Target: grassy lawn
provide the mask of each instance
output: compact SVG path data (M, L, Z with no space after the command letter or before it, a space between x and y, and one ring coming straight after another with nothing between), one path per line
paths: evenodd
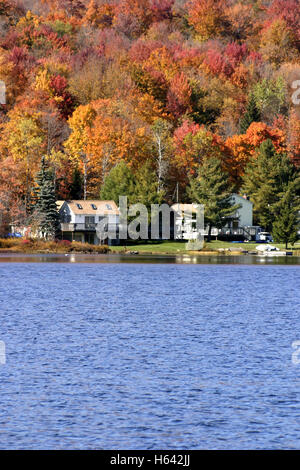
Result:
M172 254L183 253L187 253L186 248L186 242L166 241L162 242L147 242L149 243L142 242L133 244L129 243L125 246L121 246L111 247L112 251L117 252L123 252L138 251L139 253ZM206 243L203 251L216 251L221 248L226 249L230 248L232 252L237 248L241 248L246 251L253 251L259 243L235 243L220 241L213 241L209 243ZM289 247L289 250L300 250L300 241L293 247ZM285 250L285 244L278 244L274 243L273 245L277 247L282 250Z
M164 241L162 242L154 242L144 243L144 242L133 244L129 244L125 246L117 246L111 247L111 251L119 252L138 251L141 253L149 253L174 254L179 252L182 253L186 252L185 243L180 242L168 241Z

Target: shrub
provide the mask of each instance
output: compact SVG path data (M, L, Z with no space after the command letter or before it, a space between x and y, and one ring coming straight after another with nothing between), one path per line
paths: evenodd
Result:
M8 250L14 252L42 252L65 253L71 252L86 253L95 253L102 254L107 253L110 251L108 246L104 245L100 246L87 244L88 243L75 242L71 242L67 240L61 240L49 241L41 239L0 239L0 249L4 250Z

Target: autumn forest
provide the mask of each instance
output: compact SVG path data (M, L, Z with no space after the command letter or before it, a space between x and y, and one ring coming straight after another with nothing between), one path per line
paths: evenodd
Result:
M176 194L184 201L188 199L187 186L190 178L199 173L204 159L214 157L219 159L236 192L242 191L246 167L256 159L262 143L271 141L276 155L286 154L296 171L300 164L300 110L292 96L296 92L294 84L300 77L300 2L296 0L71 0L0 0L0 79L6 87L6 103L0 106L0 206L12 219L27 218L42 157L53 171L57 199L99 198L105 181L111 170L122 161L133 174L141 174L145 168L153 174L157 182L157 190L167 202L175 202Z

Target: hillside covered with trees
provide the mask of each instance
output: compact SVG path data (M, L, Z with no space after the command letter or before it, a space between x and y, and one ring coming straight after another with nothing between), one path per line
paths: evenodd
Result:
M247 193L256 204L257 222L271 228L276 211L282 211L282 195L288 193L290 206L294 206L298 192L295 185L300 166L300 106L295 105L295 81L300 80L300 4L298 0L34 0L0 0L0 78L6 85L6 103L0 108L0 208L6 222L26 220L32 212L36 182L43 157L52 173L57 199L98 198L107 194L112 171L117 167L120 181L127 179L135 188L132 200L149 203L159 201L174 202L178 190L180 201L189 200L191 179L202 177L201 168L209 167L208 158L215 164L217 159L233 190Z

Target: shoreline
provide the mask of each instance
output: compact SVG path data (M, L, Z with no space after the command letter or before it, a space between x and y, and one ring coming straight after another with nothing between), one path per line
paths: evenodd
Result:
M100 253L78 252L61 253L53 252L32 252L0 251L0 263L5 261L24 260L34 261L37 260L49 260L53 259L58 261L73 262L90 261L95 262L99 261L104 262L134 262L139 263L155 261L161 261L192 264L202 263L208 261L209 263L214 262L218 263L227 262L234 264L247 264L247 259L252 264L263 262L287 263L291 262L291 264L300 265L300 254L290 256L286 255L266 255L260 254L232 252L226 254L218 252L194 252L168 253L148 252L130 253L116 252Z
M184 250L175 252L165 251L152 251L138 250L126 251L110 249L102 252L86 250L80 251L66 251L44 250L20 250L0 249L0 255L54 255L68 256L71 255L88 255L92 256L113 255L133 257L134 256L190 256L224 256L228 257L233 256L245 256L264 257L269 255L258 252L244 250L245 251L226 249L228 250L215 250L193 251L188 251ZM298 257L300 257L300 250L283 250L276 256ZM276 252L272 252L271 256L275 256ZM282 252L286 252L286 255L283 255Z
M166 256L175 255L193 256L200 257L207 256L222 257L264 256L273 257L277 255L283 257L287 256L291 257L300 256L300 242L287 249L283 244L274 244L279 251L262 254L258 249L258 243L227 242L214 240L210 242L205 242L204 246L201 251L187 250L187 245L182 242L168 240L148 243L142 241L119 246L98 245L94 245L78 242L71 242L64 240L47 241L36 239L20 240L4 239L0 239L0 254L9 255L11 254L16 255L73 255L78 254L85 255L114 254L129 257L141 255L155 256L160 255Z

